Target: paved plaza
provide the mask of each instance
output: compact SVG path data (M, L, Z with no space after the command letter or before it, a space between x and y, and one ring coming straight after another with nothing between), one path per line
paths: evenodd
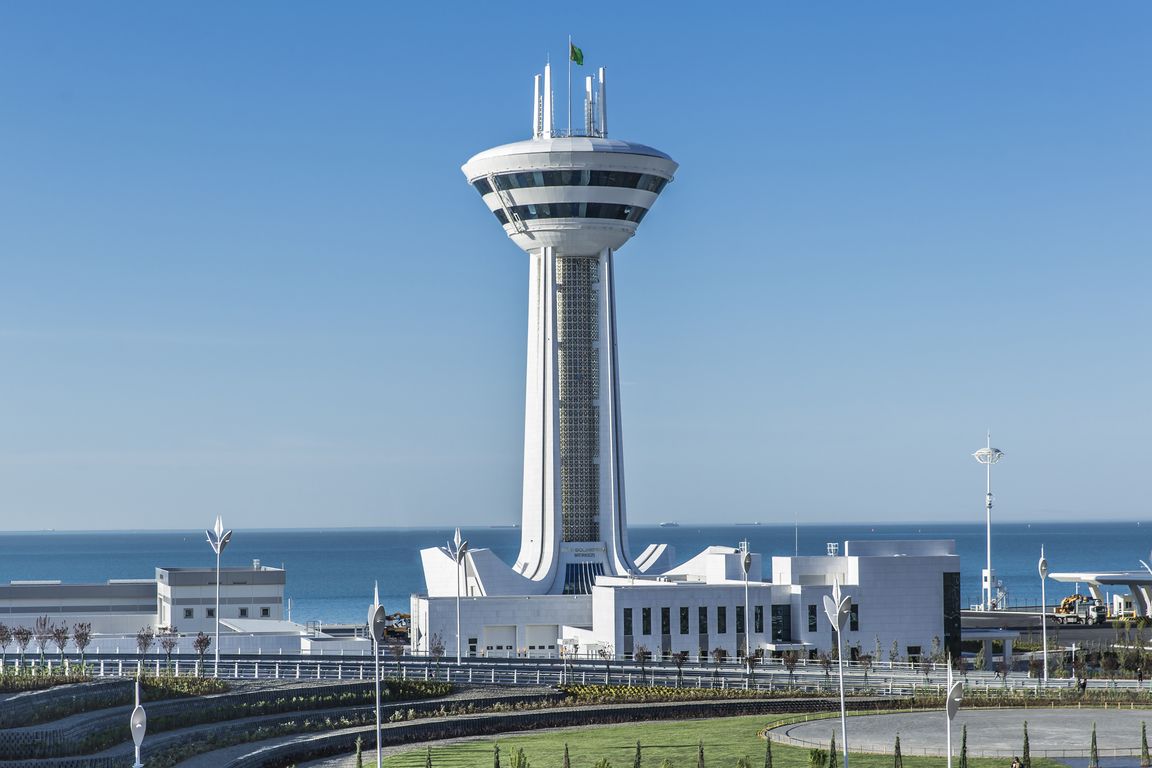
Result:
M953 754L959 755L962 727L967 724L969 756L1011 757L1022 752L1023 724L1027 720L1031 755L1057 758L1086 758L1089 752L1092 726L1096 724L1098 749L1100 756L1139 755L1141 743L1141 722L1152 721L1152 709L1104 709L1096 708L1028 709L960 710L952 724ZM849 716L847 724L850 751L891 753L895 738L899 733L903 755L944 755L946 751L946 716L942 710L894 714ZM778 727L771 731L773 739L803 747L827 747L833 732L840 742L840 721L838 717Z

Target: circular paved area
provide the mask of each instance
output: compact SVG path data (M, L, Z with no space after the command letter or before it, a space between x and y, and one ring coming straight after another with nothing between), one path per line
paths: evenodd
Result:
M1098 748L1100 756L1140 754L1142 721L1152 721L1152 709L1071 709L1000 709L960 711L952 724L953 754L959 755L962 727L967 724L969 755L1011 757L1022 752L1023 724L1027 720L1031 755L1059 758L1088 757L1092 727L1096 723ZM942 710L895 714L850 716L846 722L850 751L891 753L898 733L903 755L944 755L946 751L946 716ZM838 717L779 727L771 731L772 739L804 747L828 747L832 733L840 740L840 721Z

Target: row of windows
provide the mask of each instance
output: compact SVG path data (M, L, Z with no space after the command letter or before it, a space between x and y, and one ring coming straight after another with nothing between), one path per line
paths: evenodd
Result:
M190 620L195 618L195 610L192 608L183 608L183 619ZM211 619L215 619L215 609L211 607L205 609L204 618ZM240 607L238 614L238 618L249 618L249 609L246 607ZM266 607L260 607L260 618L270 618L270 608Z
M573 186L593 186L638 189L659 194L669 181L657 175L605 170L571 169L550 171L529 171L506 173L494 176L495 188L500 191L527 188ZM493 192L493 186L487 178L480 178L473 182L473 186L483 195Z
M817 632L818 608L816 604L809 604L807 621L808 625L808 632ZM851 604L849 615L849 631L859 631L859 604Z
M638 206L610 203L562 203L545 203L514 206L509 208L515 218L523 220L562 218L592 218L622 220L639 223L647 213L648 209ZM494 212L501 224L509 224L508 217L503 209L498 209Z
M671 607L660 607L660 635L671 635ZM698 634L708 634L709 612L707 606L698 606L697 611ZM641 635L652 635L652 609L644 606L641 610ZM727 606L716 606L716 625L718 634L727 634ZM753 632L760 633L764 632L764 607L760 605L753 606ZM690 609L686 607L679 607L679 633L686 636L690 631ZM633 609L626 607L623 611L623 635L628 636L633 635ZM745 619L744 606L737 606L735 610L735 632L745 633ZM773 606L774 614L777 608L790 608L790 606Z

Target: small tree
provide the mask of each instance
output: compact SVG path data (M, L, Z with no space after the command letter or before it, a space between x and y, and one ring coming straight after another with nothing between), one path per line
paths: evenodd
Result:
M1090 755L1088 768L1100 768L1097 743L1096 724L1097 723L1093 722L1090 745Z
M73 626L72 633L73 644L79 652L81 664L85 664L85 655L86 649L91 641L91 622L78 622Z
M671 658L677 670L677 685L678 687L682 686L683 680L683 668L689 658L689 653L686 651L680 651L672 654Z
M1021 768L1031 768L1030 748L1030 744L1027 721L1025 720L1023 724L1023 740L1022 753Z
M26 651L32 639L32 631L26 627L22 626L17 626L12 632L15 641L19 652L19 657L20 665L24 666Z
M771 747L771 739L766 733L765 736L766 746L764 764L764 768L773 768L773 763Z
M45 663L45 656L44 651L47 644L51 638L52 630L52 626L46 614L36 618L33 627L33 635L38 651L40 661L41 665Z
M1101 661L1101 668L1109 679L1114 682L1119 665L1119 662L1115 653L1111 651L1103 653Z
M858 657L858 661L864 674L864 681L867 685L868 676L873 664L873 657L870 655L862 655Z
M173 626L162 630L159 636L159 644L165 655L165 662L166 668L170 668L171 664L171 656L178 644L179 638L177 627Z
M646 681L646 666L651 657L651 651L644 645L638 645L634 651L634 659L641 668L642 681Z
M838 761L837 754L837 749L835 735L835 731L833 731L831 736L828 763L828 768L837 768Z
M426 753L425 768L432 768L432 757L431 748L429 745L426 749ZM524 762L523 766L517 767L514 759L513 763L515 768L528 768L526 759ZM523 750L519 750L522 757Z
M824 768L827 764L828 756L825 750L818 748L813 748L809 750L809 758L808 762L809 768Z
M894 757L894 764L893 768L903 768L900 740L898 733L895 738Z
M940 636L933 636L931 643L931 647L929 659L932 663L937 663L943 659L943 655Z
M363 757L363 736L357 736L355 743L355 768L364 768Z
M832 656L826 652L820 652L818 659L819 663L825 674L826 681L830 679L830 672L833 661Z
M795 651L789 650L791 651L785 651L782 656L782 663L790 677L790 684L794 682L794 673L799 661L799 654Z
M61 665L64 663L64 650L70 638L69 628L65 623L57 626L53 626L51 630L51 637L53 644L57 646L59 652Z
M516 748L512 750L510 762L511 768L530 768L529 763L522 748Z
M898 640L894 639L892 642L889 652L889 661L893 664L899 661L901 659Z
M633 764L633 768L641 768L642 755L641 750L641 745L638 739L636 743L636 749Z
M500 752L498 744L494 744L493 761L493 768L500 768Z
M702 741L699 741L698 752L697 768L705 768L704 753Z
M434 633L429 640L429 654L437 668L441 659L445 653L445 648L444 643L441 637L438 633Z
M1152 764L1152 759L1150 759L1146 729L1146 722L1142 721L1141 726L1141 745L1140 768L1149 768Z
M6 650L13 640L12 630L6 625L0 622L0 668L6 661Z
M611 645L606 643L599 646L596 651L597 655L605 664L605 685L609 684L610 669L610 665L614 657L614 652Z
M562 768L571 768L567 743L565 741L564 748L564 753L563 757Z
M967 727L965 723L962 727L962 732L961 747L959 761L959 768L968 768L967 739Z
M193 642L193 648L198 656L198 663L197 670L198 674L202 674L204 663L204 657L212 642L212 637L200 630Z
M718 674L719 668L725 660L727 653L724 648L717 646L710 651L710 655L716 665L713 674L714 678Z
M141 665L143 662L144 658L154 644L155 640L155 634L150 626L144 626L138 632L136 638L136 644Z
M872 657L877 664L881 663L883 659L882 644L878 635L874 637L874 648L872 653Z

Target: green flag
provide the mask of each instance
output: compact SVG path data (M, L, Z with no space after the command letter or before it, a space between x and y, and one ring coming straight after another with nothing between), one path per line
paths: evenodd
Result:
M584 62L584 55L581 49L573 44L570 43L570 60L574 62L578 65L582 66Z

